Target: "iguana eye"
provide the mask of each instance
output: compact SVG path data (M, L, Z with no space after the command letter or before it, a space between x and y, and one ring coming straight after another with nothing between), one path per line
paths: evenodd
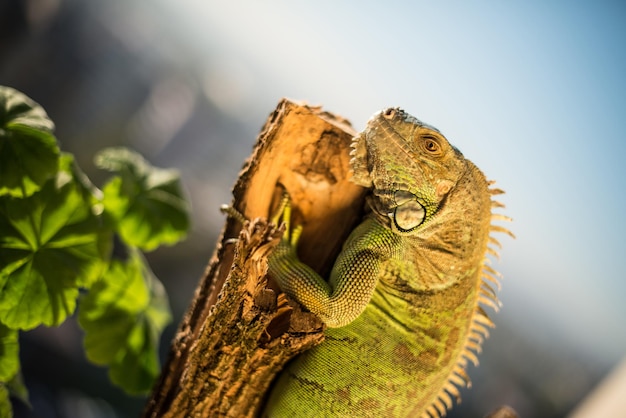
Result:
M442 151L440 144L439 144L435 138L428 136L424 137L423 136L422 145L423 149L429 153L435 155L440 155Z

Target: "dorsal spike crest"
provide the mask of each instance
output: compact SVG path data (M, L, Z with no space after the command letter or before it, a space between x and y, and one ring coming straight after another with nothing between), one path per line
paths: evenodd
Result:
M467 374L464 368L457 368L455 371L460 378L465 382L465 387L470 388L471 388L471 380Z
M500 257L498 252L492 248L490 247L486 247L486 251L488 255L489 254L495 257L495 258L499 260Z
M497 239L490 235L488 238L488 242L491 244L492 244L500 249L502 248L502 246L500 242Z
M483 268L485 271L498 278L501 279L502 277L501 273L500 273L492 267L488 265L484 265Z
M483 284L487 284L487 281L495 285L498 291L501 290L501 285L498 279L494 277L489 273L483 271L483 277L482 275L483 280Z
M495 290L487 283L483 281L481 284L481 288L486 292L493 298L491 299L497 300L497 296Z
M500 306L495 302L489 298L486 297L480 294L479 298L479 302L491 308L495 311L497 312L500 310Z
M479 363L478 359L476 355L476 354L471 351L467 350L464 350L463 355L463 356L471 362L472 362L475 367L477 367Z
M492 220L494 221L511 222L514 220L510 217L505 215L499 214L495 213L497 214L492 214Z
M474 330L473 330L469 333L468 338L470 340L475 341L478 345L482 345L483 344L485 340L482 334L477 332Z
M465 380L460 376L454 373L449 377L449 381L453 383L459 387L467 387L467 381ZM456 368L455 371L456 373Z
M515 238L515 236L511 231L504 227L497 225L491 225L491 228L490 228L492 232L498 232L503 233L511 237L511 238Z
M461 400L461 396L457 386L456 386L450 382L448 382L444 388L445 390L453 396L455 401L459 404Z
M451 396L446 392L442 392L440 396L440 398L445 404L446 410L448 410L452 408L453 404L453 400Z
M434 405L438 412L440 416L444 417L447 411L446 405L440 400L442 399L437 399L434 401Z
M481 343L474 340L470 339L466 345L467 348L473 350L477 353L480 354L482 351Z
M440 416L439 412L437 410L434 405L430 405L427 409L427 413L428 413L427 417L434 418L439 418Z
M477 306L476 311L480 315L475 315L475 319L478 323L483 324L489 327L490 328L494 328L495 326L491 320L488 315L481 306Z

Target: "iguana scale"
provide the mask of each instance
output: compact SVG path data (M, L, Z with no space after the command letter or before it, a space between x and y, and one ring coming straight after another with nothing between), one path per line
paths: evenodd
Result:
M352 140L352 182L372 190L367 199L367 215L346 241L327 282L299 260L296 253L299 227L291 231L289 202L285 201L285 207L280 216L287 225L285 236L269 258L269 270L281 289L323 320L328 326L325 342L299 356L281 373L270 394L263 415L269 417L442 417L460 396L457 387L470 386L465 370L468 361L477 364L476 355L493 324L481 305L498 308L499 303L489 281L498 285L498 274L488 264L486 253L497 254L488 244L501 246L489 233L510 231L491 223L493 219L509 219L492 212L492 208L503 206L491 198L503 191L492 188L480 170L447 141L441 133L398 108L389 108L373 116L364 131Z

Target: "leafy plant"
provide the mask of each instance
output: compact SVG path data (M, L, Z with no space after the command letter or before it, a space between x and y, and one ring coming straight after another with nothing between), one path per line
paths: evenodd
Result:
M124 148L107 148L96 155L96 165L114 174L101 190L95 187L77 165L72 155L60 151L53 131L55 126L40 106L13 88L0 86L0 416L11 416L10 394L27 401L27 393L20 374L18 333L41 325L58 326L79 308L78 321L85 332L84 343L87 358L95 364L108 366L112 382L133 394L147 392L159 371L157 348L161 332L171 319L167 297L162 285L151 271L141 252L152 250L163 244L171 245L184 238L189 226L188 205L182 196L178 172L154 167L136 153ZM118 236L123 247L124 257L112 257L114 236Z

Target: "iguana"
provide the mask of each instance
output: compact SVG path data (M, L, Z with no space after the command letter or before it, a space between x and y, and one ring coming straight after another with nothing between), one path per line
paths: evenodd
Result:
M269 271L281 289L323 320L328 327L325 342L299 356L287 366L274 384L262 415L266 417L440 417L460 398L457 387L471 385L464 369L468 361L477 364L477 355L492 323L481 305L498 308L499 303L489 281L499 287L498 274L489 266L486 253L497 254L488 244L501 245L489 233L502 232L512 235L507 229L491 223L493 219L509 219L492 212L492 208L503 206L491 198L502 191L492 187L480 170L449 143L439 131L397 108L389 108L373 116L364 131L353 139L351 157L352 182L372 190L367 199L366 217L345 242L327 281L297 259L296 248L301 228L290 229L290 202L286 199L276 221L284 220L287 228L283 239L269 258Z

